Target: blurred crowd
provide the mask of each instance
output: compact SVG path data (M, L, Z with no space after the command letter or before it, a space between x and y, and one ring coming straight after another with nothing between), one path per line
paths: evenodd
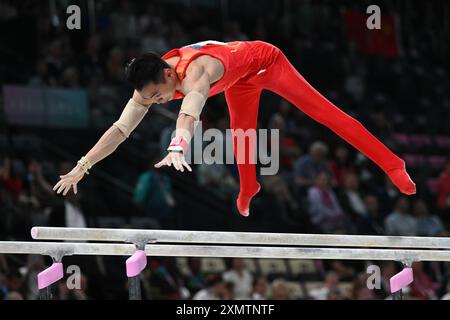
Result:
M131 92L123 77L123 67L128 60L142 52L153 50L162 54L173 48L208 39L224 41L257 39L270 42L281 48L306 79L328 98L360 121L376 136L406 160L408 170L417 184L418 194L411 197L402 196L392 183L376 166L329 130L314 122L289 103L266 91L261 100L259 127L279 130L280 170L275 176L260 176L262 191L254 200L250 222L262 231L420 236L447 236L450 225L450 145L438 142L450 137L450 109L448 65L433 49L433 45L442 35L438 32L399 30L403 53L396 57L362 54L347 38L341 14L344 6L327 1L302 1L288 9L263 0L257 16L245 19L248 8L243 4L242 14L229 7L227 20L222 17L224 8L199 4L187 7L182 1L162 1L157 3L120 1L96 1L96 18L87 30L70 32L65 28L64 15L54 16L51 9L44 6L26 7L7 1L1 3L0 23L11 23L27 14L33 16L33 40L28 54L16 53L16 58L10 57L10 68L1 67L1 80L6 83L67 88L84 88L89 92L90 126L97 133L111 125L118 117ZM336 261L316 261L310 273L298 272L285 260L278 261L279 271L272 271L260 261L244 259L218 259L216 269L210 266L207 259L157 258L149 260L150 266L141 279L145 299L389 299L389 278L400 269L393 263L379 263L382 272L381 288L368 290L366 267L377 262L355 263ZM0 239L5 240L28 240L29 227L36 225L81 227L102 225L92 219L93 208L101 210L87 200L81 186L76 196L71 192L65 197L57 197L52 189L59 176L70 171L75 163L46 154L2 147L0 155ZM174 126L173 119L159 117L157 122L146 121L136 130L132 148L139 154L144 150L153 150L138 160L140 171L130 166L118 166L132 178L132 193L128 196L134 212L144 219L140 227L174 229L187 227L179 218L185 202L184 180L168 171L154 170L153 165L163 155ZM55 299L126 298L127 285L123 275L121 258L100 258L78 261L83 272L80 290L67 290L63 282L55 290ZM49 263L41 257L0 256L0 296L4 299L33 299L37 298L36 275ZM239 183L235 165L195 165L188 189L216 198L218 205L230 209L224 220L231 220ZM450 265L443 263L418 263L413 264L415 282L405 294L412 299L450 299ZM226 130L229 121L224 100L221 96L208 100L202 119L203 128ZM1 136L11 137L22 131L6 126ZM209 213L213 207L199 195L200 206ZM176 114L176 102L161 107ZM96 197L102 189L89 188L89 197ZM385 5L393 13L401 15L388 0ZM220 219L207 227L217 230L221 227ZM84 146L82 150L69 150L79 155L91 146ZM413 10L408 18L414 20L419 12ZM413 143L419 137L431 143Z

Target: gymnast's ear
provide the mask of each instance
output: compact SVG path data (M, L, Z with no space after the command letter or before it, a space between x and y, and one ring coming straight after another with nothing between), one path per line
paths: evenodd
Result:
M173 79L171 78L175 78L177 77L176 74L175 70L172 68L166 68L165 67L164 72L166 76L167 77Z

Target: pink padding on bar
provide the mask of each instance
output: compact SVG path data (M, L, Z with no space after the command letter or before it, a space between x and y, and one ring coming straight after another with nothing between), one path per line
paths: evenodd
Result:
M36 239L38 233L38 229L35 227L34 226L31 230L31 235L33 239Z
M391 293L397 292L398 291L407 286L413 282L413 273L412 268L404 268L402 271L395 275L390 279L390 287Z
M63 278L64 274L63 268L63 264L59 262L55 262L48 268L38 274L38 288L41 289L45 288L51 285L59 280Z
M137 250L131 257L126 260L126 265L127 277L133 277L138 275L145 269L147 262L147 258L144 250Z

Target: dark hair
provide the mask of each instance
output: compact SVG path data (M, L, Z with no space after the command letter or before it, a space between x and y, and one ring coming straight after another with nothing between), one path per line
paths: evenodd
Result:
M160 83L165 83L164 78L163 69L171 67L156 53L154 52L148 52L138 57L133 59L129 62L125 68L125 72L126 80L137 90L142 90L145 85L149 83L157 84Z
M210 273L212 274L207 274L205 277L205 283L207 287L212 287L216 285L224 282L222 275L219 273Z
M265 275L261 274L256 274L253 279L252 284L253 289L257 284L259 280L259 279L263 278L266 282L267 281L267 277Z

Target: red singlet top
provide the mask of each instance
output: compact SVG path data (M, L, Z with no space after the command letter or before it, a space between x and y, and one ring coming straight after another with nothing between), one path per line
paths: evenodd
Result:
M181 81L184 79L189 63L199 56L204 55L208 55L220 60L224 67L224 73L221 79L211 84L209 97L222 92L230 87L241 78L247 75L252 68L254 60L250 49L252 42L236 41L227 43L215 41L205 41L183 47L174 49L162 56L162 59L167 59L176 56L181 56L175 68L178 76ZM184 93L177 91L172 99L180 99L184 98Z

